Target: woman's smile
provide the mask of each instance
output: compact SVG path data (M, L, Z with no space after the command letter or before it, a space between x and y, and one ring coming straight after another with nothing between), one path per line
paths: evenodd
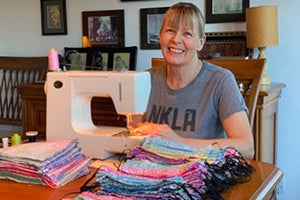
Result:
M168 47L169 51L176 53L182 53L186 52L182 49L175 48L169 47L169 49Z

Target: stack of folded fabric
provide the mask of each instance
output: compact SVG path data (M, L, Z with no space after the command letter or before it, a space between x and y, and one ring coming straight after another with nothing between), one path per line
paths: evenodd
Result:
M144 140L140 146L132 148L127 156L127 160L121 163L118 169L112 168L108 166L102 166L96 175L98 184L97 185L98 190L92 189L93 194L99 196L104 195L119 198L148 199L222 199L221 194L228 187L237 183L247 181L253 169L243 158L236 149L231 147L221 148L216 145L211 146L204 150L197 150L191 147L159 138L149 137Z
M17 182L47 185L54 188L64 185L69 182L88 173L89 171L88 166L91 160L81 153L81 150L78 146L78 141L75 139L71 140L67 140L52 142L39 142L23 144L0 149L0 179L12 180Z

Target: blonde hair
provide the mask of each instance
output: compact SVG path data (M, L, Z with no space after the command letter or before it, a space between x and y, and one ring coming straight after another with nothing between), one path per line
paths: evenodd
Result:
M168 25L172 27L178 27L180 23L185 22L187 26L188 26L197 32L196 28L198 28L199 37L202 38L205 34L205 20L202 13L198 7L191 3L181 2L179 2L170 7L166 12L162 21L161 31L165 25Z

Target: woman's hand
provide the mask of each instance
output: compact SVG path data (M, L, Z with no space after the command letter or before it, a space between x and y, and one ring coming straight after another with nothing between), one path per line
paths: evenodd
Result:
M168 125L164 124L157 124L148 122L144 122L144 123L137 124L137 127L130 130L130 133L133 135L146 135L156 137L160 137L166 139L175 141L180 142L182 141L182 138L175 133Z

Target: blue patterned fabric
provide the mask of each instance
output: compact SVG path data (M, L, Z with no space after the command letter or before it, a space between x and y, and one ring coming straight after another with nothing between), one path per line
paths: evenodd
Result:
M78 141L74 139L75 140L66 140L54 142L43 142L27 143L0 149L0 179L12 180L17 182L47 185L54 188L64 185L69 182L88 173L88 166L91 160L81 153L81 150L78 146Z
M253 169L243 158L237 150L231 147L220 148L216 145L210 146L203 150L197 150L186 145L158 138L151 137L145 139L140 145L131 149L125 161L121 163L118 169L112 168L108 166L102 166L96 175L97 179L96 181L98 189L92 193L99 196L109 196L119 198L124 198L141 199L145 200L150 199L212 199L222 199L221 193L230 186L242 182L247 181Z

